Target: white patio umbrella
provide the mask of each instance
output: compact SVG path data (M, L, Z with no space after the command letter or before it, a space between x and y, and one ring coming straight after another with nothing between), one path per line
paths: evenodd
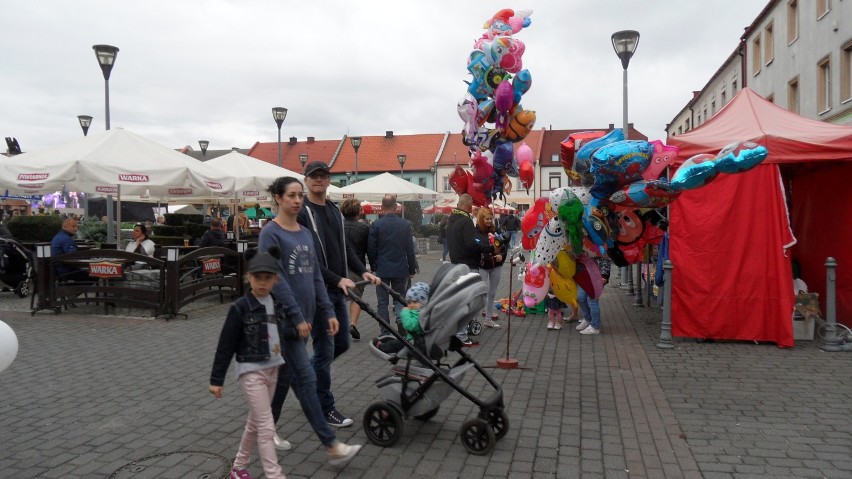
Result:
M61 190L64 186L67 190L117 195L119 202L118 219L120 223L120 202L122 193L146 196L167 196L173 198L186 198L205 195L231 196L234 190L234 178L186 155L120 128L116 128L62 144L0 160L0 188L14 193L25 194L47 193Z
M417 185L392 174L386 172L374 177L348 185L335 192L329 191L328 196L333 200L339 200L347 198L356 198L363 201L381 201L386 194L396 195L398 201L433 201L439 198L439 192Z

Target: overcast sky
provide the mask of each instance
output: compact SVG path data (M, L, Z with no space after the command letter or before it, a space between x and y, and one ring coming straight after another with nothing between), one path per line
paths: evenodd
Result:
M537 111L537 128L599 128L622 122L622 67L611 46L611 33L626 29L638 30L642 37L629 69L629 120L651 139L665 138L665 126L736 48L742 33L766 4L767 0L533 0L515 4L481 0L300 0L144 0L42 0L6 3L0 33L0 135L16 137L25 152L79 138L78 114L93 115L92 131L105 129L104 82L91 45L108 43L120 49L109 83L112 128L122 127L174 149L188 144L198 150L198 139L210 140L210 149L248 148L257 141L276 141L277 131L270 109L278 105L289 109L281 137L336 139L344 135L383 135L387 129L402 134L460 131L462 124L455 107L466 91L467 58L486 21L502 8L533 9L531 26L514 35L527 45L522 64L532 73L532 86L522 99L523 108Z

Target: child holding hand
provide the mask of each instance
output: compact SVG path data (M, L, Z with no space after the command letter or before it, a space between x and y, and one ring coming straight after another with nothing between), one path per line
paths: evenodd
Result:
M236 356L236 374L249 406L249 413L238 451L228 478L237 479L251 479L247 469L253 449L257 446L265 478L280 479L286 478L279 464L273 440L275 427L272 416L271 401L275 390L279 368L284 362L280 341L285 336L283 307L271 291L278 279L280 249L271 246L268 251L259 253L256 249L247 250L249 292L231 305L221 332L215 355L210 381L209 392L217 399L222 398L224 379L232 358Z

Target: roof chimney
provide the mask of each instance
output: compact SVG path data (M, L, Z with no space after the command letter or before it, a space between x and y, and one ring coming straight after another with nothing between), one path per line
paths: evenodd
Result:
M315 141L315 137L311 136L307 137L307 142L309 143L313 143Z
M701 91L693 91L693 99L698 98L701 93Z
M295 145L297 142L297 138L295 137L290 137L288 143L290 145Z
M615 126L613 123L610 123L608 127L609 130L613 130Z
M387 132L386 130L386 138L393 138L394 135L392 130L388 130Z
M634 128L634 123L630 122L628 124L628 128L629 130L633 130Z

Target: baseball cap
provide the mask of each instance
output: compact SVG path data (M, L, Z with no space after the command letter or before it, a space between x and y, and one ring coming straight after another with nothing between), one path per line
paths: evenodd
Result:
M263 272L279 274L279 267L277 259L271 254L267 252L259 252L249 259L248 266L248 273L259 273Z
M329 167L323 162L318 160L312 162L307 165L304 171L304 176L309 176L313 173L319 171L324 171L329 174L330 170Z

